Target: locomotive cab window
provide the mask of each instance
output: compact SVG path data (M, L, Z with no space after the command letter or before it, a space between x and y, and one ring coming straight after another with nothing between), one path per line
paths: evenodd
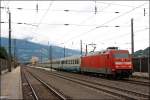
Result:
M119 54L114 54L114 58L129 58L129 55L124 53L125 54L117 53Z

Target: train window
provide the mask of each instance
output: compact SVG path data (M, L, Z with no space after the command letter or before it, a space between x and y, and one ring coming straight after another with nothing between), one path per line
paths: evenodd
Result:
M117 53L119 54L114 54L114 57L117 58L129 58L129 55L124 53L124 54L119 53L121 54Z
M77 64L79 64L79 61L77 59Z
M78 58L77 60L77 64L79 64Z

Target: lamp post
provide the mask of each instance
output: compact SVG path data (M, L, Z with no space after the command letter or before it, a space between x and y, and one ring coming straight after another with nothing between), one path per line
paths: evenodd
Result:
M51 72L52 70L52 44L50 47L50 61L51 63L50 62L51 66Z
M12 60L11 55L12 57L11 52L11 13L8 9L9 19L9 47L8 45L9 49L9 53L8 64L8 71L11 72L11 58Z

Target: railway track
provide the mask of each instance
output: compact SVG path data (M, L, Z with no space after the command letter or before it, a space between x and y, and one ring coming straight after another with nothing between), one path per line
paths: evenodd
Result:
M150 82L146 81L148 82L136 80L135 79L131 79L125 78L127 79L116 80L118 81L127 83L139 85L144 86L150 86ZM93 75L87 75L90 76L95 77L99 77L103 80L107 79L105 78L107 77L99 76L95 76L97 75L93 76L95 75L91 76Z
M141 85L146 86L150 86L150 83L148 82L141 81L130 79L124 79L121 81L128 83Z
M35 100L38 100L38 97L34 89L31 84L27 78L28 77L24 74L26 73L23 73L25 77L25 79L28 84L28 85L30 88L32 92L32 96L33 96Z
M51 98L46 98L48 99L63 100L67 100L68 98L61 93L59 92L54 88L40 79L32 73L26 69L26 72L24 72L25 78L27 82L28 83L30 88L31 88L32 92L32 94L35 100L41 100L44 98L40 97L40 95L34 87L32 83L30 82L33 80L30 80L28 75L30 74L32 77L42 84L43 88L43 89L47 89L48 92L47 93L45 96L49 94ZM43 91L42 89L41 91Z
M60 78L62 78L66 80L67 80L83 85L97 90L105 92L116 96L127 99L134 99L132 100L141 99L148 99L150 98L149 94L140 93L135 91L131 91L126 89L122 89L117 87L114 87L106 85L99 83L88 81L86 80L73 77L64 75L63 74L49 73L50 74Z

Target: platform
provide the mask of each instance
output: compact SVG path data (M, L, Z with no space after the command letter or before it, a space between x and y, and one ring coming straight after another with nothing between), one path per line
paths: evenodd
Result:
M0 96L1 94L0 98L1 99L11 99L15 100L22 99L22 87L21 78L20 67L18 67L14 69L10 72L5 73L1 75L1 88L0 88L1 90L0 93L1 91Z
M148 79L149 77L149 73L139 72L135 72L131 75L134 77L144 78Z

